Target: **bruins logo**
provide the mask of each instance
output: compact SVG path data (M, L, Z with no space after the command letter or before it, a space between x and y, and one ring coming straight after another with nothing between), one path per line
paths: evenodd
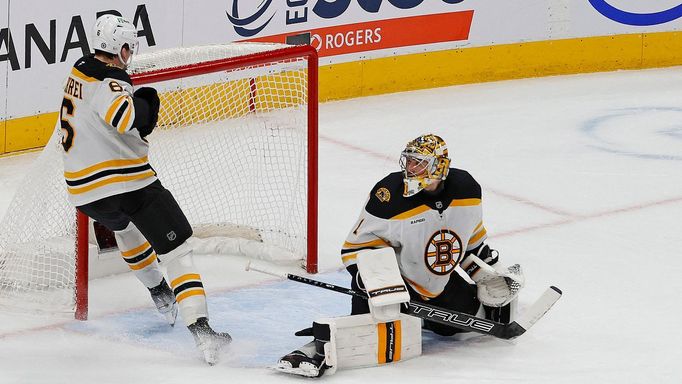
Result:
M380 202L389 202L391 197L390 191L387 188L383 187L381 188L380 188L376 191L375 195Z
M425 249L425 264L430 271L437 275L446 275L452 272L462 259L462 244L461 240L455 232L447 229L443 229L433 234Z

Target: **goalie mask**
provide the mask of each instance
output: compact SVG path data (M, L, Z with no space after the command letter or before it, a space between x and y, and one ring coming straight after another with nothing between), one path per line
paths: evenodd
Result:
M108 14L100 17L96 20L93 32L93 48L102 51L117 55L120 61L127 67L132 61L133 54L137 53L139 47L136 27L127 20L118 16ZM131 55L124 61L121 55L121 50L127 44Z
M414 195L432 183L443 180L447 177L449 169L450 161L445 141L437 135L427 134L419 137L409 142L401 154L400 161L400 165L404 175L404 191L403 196L408 197Z

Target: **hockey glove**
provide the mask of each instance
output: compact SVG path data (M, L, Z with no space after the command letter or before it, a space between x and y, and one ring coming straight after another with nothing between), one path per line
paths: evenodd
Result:
M518 293L525 283L525 278L519 264L515 264L506 268L502 268L496 269L482 262L478 263L480 259L475 262L481 267L472 277L477 286L477 297L482 304L492 307L501 307L509 303L517 297Z
M133 127L137 128L140 133L140 137L144 138L152 132L155 127L158 120L158 115L160 107L160 101L156 89L149 87L141 87L135 91L133 100L135 107L136 115Z

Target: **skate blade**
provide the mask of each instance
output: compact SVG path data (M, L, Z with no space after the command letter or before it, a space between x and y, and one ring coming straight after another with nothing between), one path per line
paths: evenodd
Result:
M279 372L301 376L310 377L319 377L319 369L310 364L301 363L298 368L294 368L287 362L280 362L275 366L269 367L278 372Z
M228 334L224 334L224 336L219 338L218 340L214 340L212 345L205 347L199 347L202 352L205 362L211 366L216 365L219 361L220 354L224 347L230 344L232 340L231 336Z
M166 319L166 320L171 327L174 327L177 317L178 312L178 308L177 304L173 304L173 306L171 310L163 314Z

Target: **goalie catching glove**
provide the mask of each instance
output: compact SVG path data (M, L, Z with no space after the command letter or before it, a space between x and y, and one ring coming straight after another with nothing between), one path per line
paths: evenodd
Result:
M471 277L477 286L477 297L482 304L492 307L501 307L507 305L517 297L520 290L525 285L525 279L520 264L515 264L505 268L497 265L494 267L484 262L491 260L497 261L497 255L492 255L497 252L492 250L486 245L483 245L479 250L478 255L473 253L468 255L472 262L479 267L471 273Z

